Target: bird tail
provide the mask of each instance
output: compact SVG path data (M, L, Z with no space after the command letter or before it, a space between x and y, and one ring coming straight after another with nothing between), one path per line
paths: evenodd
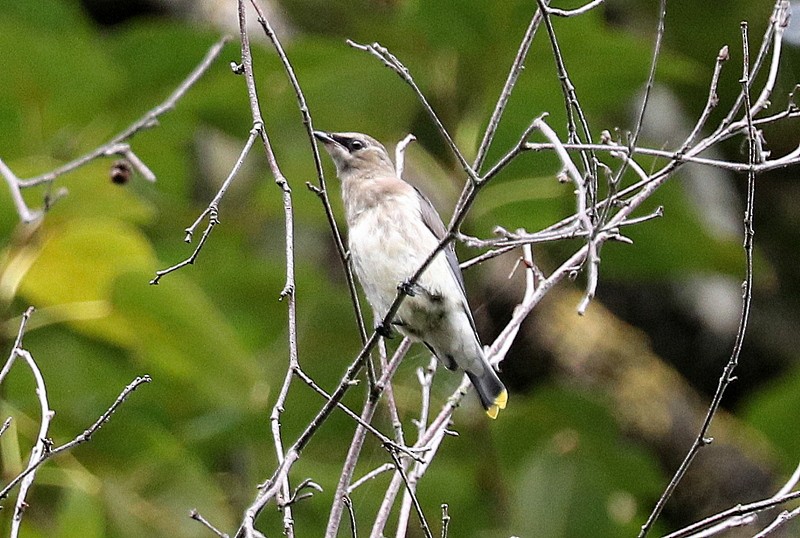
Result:
M490 365L485 364L485 368L480 375L469 372L467 374L472 384L475 388L482 404L488 416L493 419L497 417L499 410L505 408L508 397L506 388L493 369Z

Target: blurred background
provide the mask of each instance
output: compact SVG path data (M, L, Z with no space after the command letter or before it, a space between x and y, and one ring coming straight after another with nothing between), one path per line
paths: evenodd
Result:
M38 224L21 226L6 188L0 189L0 291L3 353L9 352L25 307L37 306L24 341L44 374L54 418L50 432L56 445L70 440L95 421L133 377L148 373L154 382L141 388L88 443L42 466L28 500L23 536L125 537L210 535L187 515L192 507L226 532L234 532L243 511L276 464L267 418L287 366L286 304L278 301L285 276L283 203L260 151L255 150L220 206L220 223L195 264L150 286L153 273L191 254L182 237L229 172L252 125L243 78L232 74L228 63L241 59L235 39L203 78L155 128L136 135L131 146L159 178L153 185L136 175L123 187L108 178L113 159L98 160L55 182L68 191ZM686 165L639 214L663 204L665 217L626 229L634 245L609 244L603 249L599 295L584 318L575 314L584 281L562 284L532 313L502 369L511 392L509 406L496 422L487 421L472 394L456 413L453 427L461 436L448 439L419 488L420 501L437 530L440 503L449 503L451 536L634 537L694 437L733 344L741 306L743 176ZM468 158L472 158L536 2L375 0L262 2L288 53L318 129L368 132L391 147L411 131L419 139L407 151L407 177L430 196L447 221L465 178L407 85L373 58L346 45L345 39L384 44L405 63ZM41 174L102 144L168 96L222 34L236 35L236 2L216 0L28 0L5 3L0 11L0 156L20 178ZM759 176L756 191L756 278L752 316L739 368L710 433L716 441L703 451L655 529L663 533L740 502L770 497L800 461L797 412L800 408L800 266L797 255L800 193L796 167ZM317 181L293 91L265 38L254 26L251 38L261 103L280 166L294 190L300 361L321 386L332 389L361 346L352 309L322 205L304 183ZM723 118L741 88L741 20L748 20L754 57L773 7L769 0L669 0L663 52L641 143L658 148L677 149L705 104L715 57L725 43L731 47L709 129ZM611 0L581 17L553 20L565 61L594 134L631 130L648 69L657 22L657 0ZM571 185L557 182L558 162L548 154L523 155L481 193L463 231L489 238L495 225L537 231L575 212ZM534 43L487 162L501 156L534 117L549 111L549 123L565 136L565 114L551 50L542 27ZM294 482L309 477L326 489L294 509L298 536L321 536L354 423L338 412L320 430L291 474ZM0 419L15 418L0 442L3 482L23 469L38 430L39 414L31 373L20 362L0 389ZM493 341L523 293L519 276L508 278L519 252L466 271L467 288L484 343ZM424 347L415 345L395 378L397 398L410 436L420 396L415 370L429 361ZM790 27L770 111L783 111L800 76L799 29ZM291 442L323 402L310 388L294 383L282 422L286 441ZM354 492L354 512L366 534L389 474ZM777 157L798 147L798 120L767 128L767 148ZM536 262L551 270L581 245L576 241L535 248ZM388 461L385 451L369 437L356 476ZM436 410L460 379L442 370L433 383ZM744 161L741 138L713 149L715 158ZM260 519L268 536L280 534L280 517L269 508ZM329 161L325 162L335 213L341 215L337 184ZM25 191L29 206L40 207L46 189ZM13 500L0 513L0 532L8 532ZM345 401L359 410L364 394L354 389ZM375 424L389 432L387 413L381 410ZM461 260L481 253L458 246ZM664 163L642 158L646 171Z

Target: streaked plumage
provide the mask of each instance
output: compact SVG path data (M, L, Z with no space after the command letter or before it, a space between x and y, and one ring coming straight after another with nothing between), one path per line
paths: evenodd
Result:
M371 137L358 133L329 133L315 131L315 135L322 143L334 161L341 184L347 222L349 250L354 269L378 322L385 316L397 293L398 286L407 281L436 247L445 233L445 227L432 205L418 190L398 177L393 164L384 146ZM506 404L507 391L484 356L466 297L463 280L454 249L451 244L439 254L421 276L401 305L392 325L404 334L424 343L449 370L461 369L467 373L490 417L494 418Z

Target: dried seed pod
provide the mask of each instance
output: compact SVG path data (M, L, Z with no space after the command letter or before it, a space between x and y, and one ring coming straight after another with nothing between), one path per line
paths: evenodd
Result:
M110 175L111 181L115 184L122 185L127 184L131 177L133 171L130 162L126 159L120 159L114 162L110 170Z

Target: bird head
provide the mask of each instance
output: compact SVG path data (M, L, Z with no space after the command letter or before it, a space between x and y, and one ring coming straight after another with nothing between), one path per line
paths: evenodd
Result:
M335 163L338 177L343 181L352 176L368 176L394 174L394 166L385 147L379 142L370 136L359 133L332 133L321 131L314 131L314 136L321 142Z

